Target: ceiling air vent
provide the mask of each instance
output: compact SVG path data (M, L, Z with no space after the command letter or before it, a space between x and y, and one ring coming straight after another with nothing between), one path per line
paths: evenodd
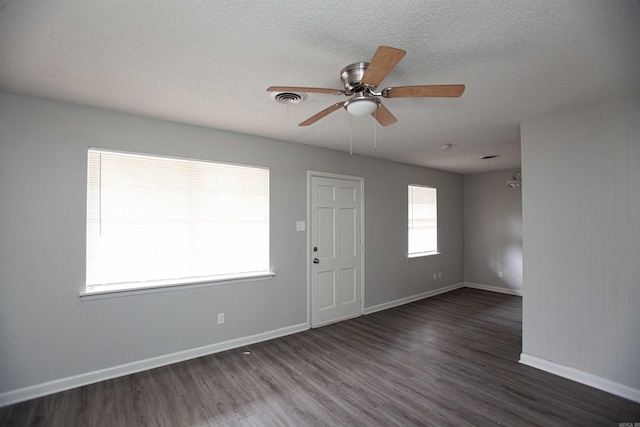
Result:
M283 104L298 104L304 101L307 97L306 93L288 92L272 92L271 97L277 102Z

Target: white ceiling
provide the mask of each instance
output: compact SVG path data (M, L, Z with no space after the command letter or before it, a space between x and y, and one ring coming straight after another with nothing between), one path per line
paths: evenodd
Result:
M347 151L353 131L353 152L460 173L469 173L520 167L519 122L545 112L584 105L640 92L640 3L636 0L551 0L529 1L472 0L452 1L399 0L147 1L137 0L69 1L0 0L0 90L111 109L118 111ZM284 106L273 101L265 89L272 85L343 88L338 74L345 65L370 59L380 44L404 49L408 54L382 83L381 87L409 85L466 84L462 98L383 99L384 103L400 121L388 127L375 126L377 147L374 151L374 119L370 116L353 118L342 109L307 128L296 124L334 103L346 100L343 96L311 94L303 104ZM501 156L489 161L479 158L490 153ZM444 143L453 144L448 152L438 149Z

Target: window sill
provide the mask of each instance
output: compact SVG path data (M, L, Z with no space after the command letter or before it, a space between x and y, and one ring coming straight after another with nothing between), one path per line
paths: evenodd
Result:
M98 289L89 291L81 291L78 297L83 301L139 295L162 292L167 292L190 289L196 289L205 287L218 286L243 282L270 280L275 276L275 272L258 272L260 273L219 276L214 278L190 279L183 281L163 281L156 284L145 286L140 286L139 284L109 285L100 286Z
M442 252L427 252L415 254L408 255L407 257L407 261L417 260L423 258L438 255L442 254L440 253Z

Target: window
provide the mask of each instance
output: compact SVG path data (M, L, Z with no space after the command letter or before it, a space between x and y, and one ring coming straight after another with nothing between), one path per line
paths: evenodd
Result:
M437 242L437 205L436 188L414 185L408 185L408 257L414 257L428 255L436 253L438 249Z
M92 149L88 151L88 169L86 291L91 292L203 282L269 273L269 170L264 168Z

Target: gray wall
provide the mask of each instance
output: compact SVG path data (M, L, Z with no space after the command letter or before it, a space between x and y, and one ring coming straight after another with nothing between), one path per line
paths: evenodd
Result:
M306 234L295 231L295 221L307 219L307 169L360 176L365 178L365 306L371 307L463 282L463 176L291 143L115 113L80 106L0 93L0 397L10 398L19 389L93 372L99 380L100 370L307 323L307 299ZM81 302L77 293L83 289L85 270L86 150L90 146L207 159L269 167L271 171L271 265L277 276L270 280ZM406 258L407 212L407 184L423 184L438 187L440 255L408 262ZM220 326L215 323L217 312L225 312L226 323ZM442 279L432 280L434 271L442 271Z
M464 260L465 282L511 291L518 293L522 291L522 196L521 189L511 189L504 184L512 177L514 169L500 171L467 175L464 178ZM499 272L503 272L503 277L499 277Z
M640 98L636 97L573 111L551 114L522 123L523 215L524 267L523 325L523 356L533 356L556 367L568 367L604 380L603 385L612 385L640 402Z

